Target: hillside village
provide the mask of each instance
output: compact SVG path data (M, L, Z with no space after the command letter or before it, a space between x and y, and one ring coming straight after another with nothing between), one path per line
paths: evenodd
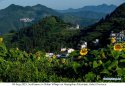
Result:
M71 48L61 48L60 51L61 54L54 55L56 54L52 53L46 53L46 57L50 57L50 58L54 56L56 56L58 58L65 58L69 56L69 54L75 51L75 49ZM88 46L87 42L83 41L79 46L80 46L79 49L79 50L86 49L87 49L87 44ZM99 43L99 39L95 39L95 41L93 41L93 44L97 46Z
M111 31L110 36L110 38L113 44L117 43L121 43L125 41L125 30L123 30L117 33L113 33L115 32ZM56 54L52 53L46 53L46 57L50 57L50 58L54 56L56 56L58 58L64 58L68 56L70 56L68 55L76 50L72 48L61 48L60 50L61 54L54 55ZM82 44L78 45L81 47L79 48L80 50L83 49L87 48L87 42L83 41ZM95 46L99 45L99 39L94 39L96 40L92 41L94 47ZM114 40L114 41L113 42L113 40Z

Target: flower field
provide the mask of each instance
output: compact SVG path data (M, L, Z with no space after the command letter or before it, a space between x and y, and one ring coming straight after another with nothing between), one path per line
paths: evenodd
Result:
M124 82L125 80L125 56L124 43L118 43L109 45L108 44L106 48L101 48L97 50L93 50L87 49L77 50L71 53L68 57L64 58L56 58L56 56L54 56L51 58L46 57L44 52L39 51L35 53L28 53L24 51L19 50L18 48L14 48L8 49L4 43L3 44L3 39L0 39L0 82ZM102 79L107 77L120 78L122 79L119 81L108 81Z

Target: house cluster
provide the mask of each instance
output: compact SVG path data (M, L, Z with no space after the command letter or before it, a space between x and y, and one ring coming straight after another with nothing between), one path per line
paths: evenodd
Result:
M56 56L58 58L64 58L68 56L70 56L68 55L76 50L72 48L61 48L60 52L62 53L60 54L55 55L54 53L46 53L46 57L50 57L50 58L54 56ZM83 42L80 47L80 49L87 48L87 42Z
M29 18L21 18L20 21L23 22L28 23L26 22L31 22L35 19L32 18L31 19Z
M117 44L119 42L124 42L125 40L125 30L120 31L122 32L116 33L115 33L112 31L110 35L110 38L114 38Z
M68 56L68 55L74 51L76 50L72 48L61 48L60 52L62 53L60 54L55 55L54 53L46 53L46 57L51 57L56 56L58 58L62 58L60 57L64 58Z

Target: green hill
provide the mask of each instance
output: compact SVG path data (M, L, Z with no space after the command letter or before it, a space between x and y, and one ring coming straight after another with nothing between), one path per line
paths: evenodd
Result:
M36 50L40 50L48 52L60 51L61 47L71 47L73 43L71 43L67 40L72 37L77 33L80 31L78 30L72 30L70 29L71 25L68 24L63 22L62 20L54 16L50 16L52 17L47 17L35 24L29 27L24 28L20 30L14 35L12 40L11 43L7 43L9 44L13 44L14 47L18 47L23 50L25 50L31 52L35 51Z

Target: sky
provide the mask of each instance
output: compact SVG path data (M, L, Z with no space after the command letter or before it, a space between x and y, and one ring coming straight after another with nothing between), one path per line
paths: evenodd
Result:
M61 10L67 9L70 8L78 8L90 5L94 5L109 4L107 5L113 4L118 6L119 5L123 3L124 1L125 3L125 0L0 0L0 9L4 9L5 8L11 4L21 5L22 6L32 6L37 4L41 4L46 6L50 8Z

